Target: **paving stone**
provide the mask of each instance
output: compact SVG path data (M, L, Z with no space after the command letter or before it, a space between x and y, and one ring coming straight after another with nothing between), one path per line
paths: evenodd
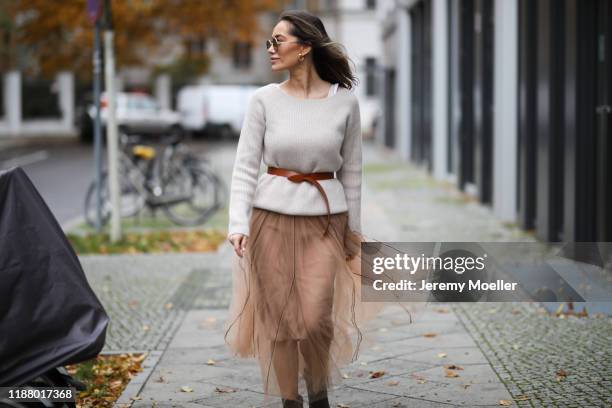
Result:
M334 406L342 404L351 408L368 407L375 403L379 403L396 398L394 395L377 392L373 392L360 388L346 386L334 391L330 396L330 406Z
M499 401L528 396L527 401L513 400L513 407L612 407L612 358L612 323L610 318L559 319L539 312L538 305L526 303L459 303L405 302L411 316L399 305L389 302L380 315L363 330L368 343L363 346L357 361L341 369L351 377L329 390L332 406L341 403L351 407L433 407L460 406L499 407ZM223 325L231 295L230 246L225 244L216 254L98 257L83 257L83 263L90 283L108 310L112 321L105 350L137 349L165 351L140 394L143 399L134 403L133 407L156 406L213 407L239 407L281 406L278 399L264 400L259 368L253 359L241 359L231 356L223 341ZM468 199L454 188L431 179L426 172L366 143L364 153L363 228L366 238L388 242L467 241L534 241L533 237L514 227L503 225L492 214L490 209ZM215 152L225 179L230 177L235 144ZM456 378L444 377L444 364L455 364L463 367ZM214 389L219 386L235 388L236 392L218 393ZM371 379L368 373L384 369L386 375ZM563 368L569 374L557 382L556 371ZM181 393L181 385L193 387L194 393ZM424 337L424 333L436 333L435 337ZM175 305L169 309L163 307L169 302ZM300 382L300 392L304 394L304 383ZM206 364L209 359L215 360L214 366Z
M441 364L455 364L459 365L480 364L488 364L488 362L478 347L454 347L446 349L436 348L429 348L425 350L399 356L398 358L410 361L428 362L437 361ZM444 356L440 356L443 352Z
M429 401L414 398L400 397L391 399L370 405L373 408L434 408L455 407L455 405Z

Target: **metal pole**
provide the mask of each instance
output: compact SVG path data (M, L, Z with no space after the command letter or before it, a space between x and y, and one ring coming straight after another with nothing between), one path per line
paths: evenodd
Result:
M111 8L111 0L105 0L105 30L104 34L105 50L105 73L106 91L108 102L107 135L108 167L108 177L111 205L112 209L111 216L111 229L110 240L114 243L120 240L121 236L120 211L120 199L118 165L118 132L115 114L116 110L115 95L115 83L114 81L115 73L113 43L113 32Z
M96 232L101 233L101 145L101 136L100 99L101 77L101 59L100 55L101 51L100 34L100 18L95 21L94 38L94 52L93 56L94 82L94 100L96 112L94 127L94 146L95 168L96 198Z

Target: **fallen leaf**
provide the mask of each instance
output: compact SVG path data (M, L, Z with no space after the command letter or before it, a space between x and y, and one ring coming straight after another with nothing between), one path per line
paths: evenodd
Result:
M350 406L345 404L339 403L337 404L337 408L350 408Z
M137 362L141 362L145 359L148 354L147 352L143 352L145 353L141 353L139 356L133 357L132 356L132 361Z
M448 313L450 312L449 309L445 308L440 308L436 309L436 312L439 313Z
M209 359L206 364L209 365L214 365L217 363L213 360L211 359Z
M129 398L132 400L140 400L143 398L139 396L134 396Z
M216 388L215 386L215 392L220 393L231 393L236 392L236 389L228 387L221 387L217 386Z
M556 379L558 382L566 378L568 374L565 370L561 369L558 369L556 373Z
M445 368L452 370L463 370L463 368L459 366L452 364L450 365L446 365Z
M437 356L439 358L443 358L447 357L447 354L442 352L443 353L438 353Z
M453 378L455 377L459 377L459 375L455 372L451 370L447 369L445 371L445 377Z
M150 326L148 325L143 325L142 328L143 331L148 331L150 330Z
M395 380L393 380L386 383L389 386L397 386L399 383L399 381Z
M348 379L351 378L350 376L344 373L343 372L342 376L344 379Z
M508 400L499 400L499 405L504 406L508 406L512 405L512 401Z
M416 379L418 384L422 384L426 382L427 382L426 378L422 376L416 374L412 374L412 377Z
M164 307L167 311L168 310L172 309L173 305L171 302L169 302L165 304Z
M437 333L427 333L423 334L423 337L432 338L437 336Z
M370 372L369 377L370 378L378 378L384 375L385 373L385 371L383 370L378 371Z
M525 401L530 399L531 398L527 395L520 395L514 398L517 401Z
M183 386L179 389L183 392L189 393L194 391L193 390L191 387L187 386Z

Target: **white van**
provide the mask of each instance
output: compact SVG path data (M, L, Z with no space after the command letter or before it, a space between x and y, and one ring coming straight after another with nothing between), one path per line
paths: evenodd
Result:
M179 90L177 97L177 109L181 115L181 124L184 129L193 133L215 134L238 136L241 128L249 99L252 94L260 86L242 85L213 85L204 84L185 86Z

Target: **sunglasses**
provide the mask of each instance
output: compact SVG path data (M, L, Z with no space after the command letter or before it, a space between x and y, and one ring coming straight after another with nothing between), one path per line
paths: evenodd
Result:
M285 43L298 43L302 42L298 40L294 41L278 41L277 38L273 37L270 39L266 40L266 50L267 50L272 46L275 51L277 51L280 44Z

